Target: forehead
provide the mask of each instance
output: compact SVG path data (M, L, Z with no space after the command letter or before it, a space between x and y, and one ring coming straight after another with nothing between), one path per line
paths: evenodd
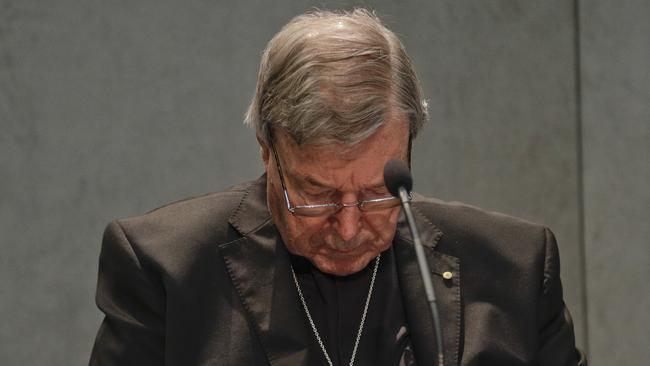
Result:
M402 120L389 120L371 136L357 144L350 146L338 142L319 144L299 145L289 136L285 133L279 132L275 139L276 145L283 167L287 174L296 179L300 179L311 182L315 181L331 187L350 187L370 184L374 185L383 182L383 166L388 160L397 158L406 160L408 147L408 123Z

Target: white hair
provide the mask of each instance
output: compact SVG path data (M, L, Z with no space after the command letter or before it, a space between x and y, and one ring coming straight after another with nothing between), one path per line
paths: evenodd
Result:
M245 124L253 128L261 140L268 144L271 131L278 128L283 129L300 145L335 141L353 145L369 137L391 116L408 119L410 135L413 139L427 118L427 106L421 95L419 81L403 46L395 34L384 26L375 14L365 9L356 9L350 12L315 11L295 17L270 40L262 56L255 94L246 113Z

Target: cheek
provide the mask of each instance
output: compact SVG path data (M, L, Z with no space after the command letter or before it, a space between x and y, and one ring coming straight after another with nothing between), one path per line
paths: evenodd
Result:
M368 227L381 243L379 244L383 247L387 247L392 241L395 234L397 222L399 215L399 209L395 209L389 214L367 214L366 221Z
M306 254L312 252L323 244L325 240L324 238L332 231L328 229L327 222L321 219L307 218L299 218L292 216L286 217L285 225L286 231L290 245L295 251L301 254Z

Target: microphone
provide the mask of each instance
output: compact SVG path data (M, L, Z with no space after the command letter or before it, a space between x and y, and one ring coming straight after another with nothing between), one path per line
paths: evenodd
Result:
M410 199L409 195L413 185L413 180L409 169L404 161L398 160L389 160L384 167L384 182L390 193L394 196L400 199L412 235L421 276L423 281L426 295L431 311L436 338L438 353L438 366L444 366L443 348L442 339L442 333L435 294L428 265L424 251L410 206Z

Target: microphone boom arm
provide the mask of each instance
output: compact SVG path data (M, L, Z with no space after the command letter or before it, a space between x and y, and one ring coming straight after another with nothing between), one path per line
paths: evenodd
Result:
M435 332L438 351L437 362L437 366L444 366L444 362L442 338L442 334L436 298L432 283L431 275L426 257L415 222L411 209L407 190L401 185L398 190L399 197L412 235L417 259L420 271L423 281L426 295L432 315Z

